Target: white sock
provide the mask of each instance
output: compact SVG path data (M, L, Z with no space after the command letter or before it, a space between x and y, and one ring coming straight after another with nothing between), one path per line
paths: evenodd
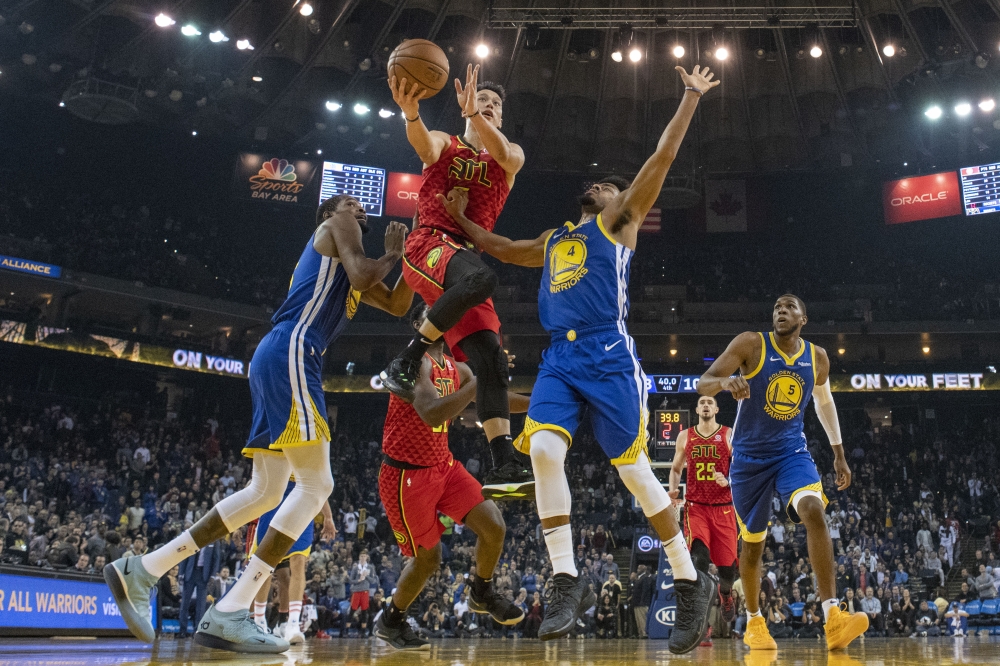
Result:
M255 555L250 560L244 572L223 598L215 603L215 608L221 612L234 612L247 609L255 599L261 585L266 578L273 573L273 568Z
M142 556L141 561L144 568L152 575L159 578L166 574L172 568L199 550L189 531L185 531L168 543L155 550Z
M254 601L254 611L253 615L255 623L262 628L266 628L266 616L267 602L262 603Z
M747 611L747 615L748 621L755 617L760 617L761 615L760 609L756 612L752 613L748 610Z
M293 626L297 629L299 629L302 607L302 601L291 601L289 604L289 609L288 624Z
M570 525L568 524L542 531L553 568L553 573L563 573L575 577L579 575L574 559L572 535Z
M676 535L663 544L675 579L693 580L697 580L697 571L693 564L682 533L678 532Z
M824 614L825 622L829 622L830 613L833 608L839 607L839 600L835 598L833 599L829 599L822 602L822 609Z

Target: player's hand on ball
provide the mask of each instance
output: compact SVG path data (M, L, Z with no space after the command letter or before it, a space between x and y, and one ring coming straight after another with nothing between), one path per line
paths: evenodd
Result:
M455 220L460 222L468 204L468 190L464 188L453 188L446 196L439 193L435 195L438 201Z
M749 385L743 376L736 376L722 379L720 383L723 390L731 393L733 398L737 400L742 400L750 397L750 390Z
M713 479L719 486L724 488L729 486L728 479L721 473L715 470Z
M405 225L396 221L391 221L386 229L385 236L385 250L386 254L396 254L402 256L407 230Z
M397 81L397 77L393 76L388 83L394 100L400 108L403 113L405 118L415 118L419 113L419 101L425 91L416 81L409 85L405 76L401 81Z
M685 505L685 500L679 497L680 493L680 489L676 489L678 490L669 491L668 494L672 501L672 506L679 508Z
M459 79L455 78L455 85L458 103L462 111L463 117L469 117L475 114L477 110L477 104L476 102L479 65L473 66L469 63L467 70L466 84L464 89Z
M721 83L720 80L712 80L714 75L707 66L703 67L695 66L690 74L681 65L674 67L679 73L685 86L695 88L699 90L704 94Z

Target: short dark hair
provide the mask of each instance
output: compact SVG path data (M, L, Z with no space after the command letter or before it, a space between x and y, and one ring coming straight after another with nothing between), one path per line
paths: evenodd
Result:
M415 329L419 328L421 321L425 315L426 311L429 309L425 302L420 302L411 308L408 317L411 328Z
M477 91L488 90L492 91L500 97L502 104L506 99L506 92L504 86L499 83L488 81L483 81L477 85Z
M779 296L777 300L784 298L790 298L795 300L798 304L801 310L803 315L807 314L806 304L804 302L801 298L791 293L787 293Z
M317 211L316 224L317 227L322 224L326 218L326 214L335 212L342 202L352 197L348 194L338 194L327 199L321 203Z
M628 189L631 185L631 181L624 177L619 175L612 175L599 179L596 183L605 183L613 185L621 192Z

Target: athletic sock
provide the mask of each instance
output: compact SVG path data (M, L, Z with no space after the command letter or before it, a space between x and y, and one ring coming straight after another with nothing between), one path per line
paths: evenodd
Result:
M299 627L302 608L302 601L291 601L289 604L288 623L297 628Z
M693 580L697 580L697 571L693 563L682 533L678 532L676 535L664 543L664 547L675 579Z
M394 601L391 600L383 614L383 621L386 626L392 628L401 626L405 620L406 614L406 609L401 609L397 607Z
M181 534L156 550L146 554L141 559L142 564L146 571L155 577L160 578L186 558L199 551L198 547L190 533L187 529Z
M418 331L414 336L406 348L400 353L400 357L406 359L416 362L419 362L428 349L436 340L429 340Z
M835 598L829 599L822 602L822 608L824 615L824 621L828 623L830 615L832 609L839 607L839 600Z
M578 571L574 561L573 542L570 525L568 524L542 531L553 568L553 573L563 573L574 577L578 577Z
M752 613L748 610L746 612L747 614L748 622L755 617L760 617L761 615L760 609L756 612Z
M469 586L472 591L476 594L476 596L481 598L489 592L493 578L488 579L484 579L477 575L476 575L470 579Z
M234 612L247 609L254 601L261 585L266 578L273 573L273 568L254 554L250 559L243 573L222 599L215 602L215 608L221 612Z
M266 616L267 602L262 603L254 601L254 610L253 617L256 624L262 628L266 628Z
M493 462L494 468L498 468L514 460L514 454L513 441L511 435L507 434L495 437L489 441L489 448Z

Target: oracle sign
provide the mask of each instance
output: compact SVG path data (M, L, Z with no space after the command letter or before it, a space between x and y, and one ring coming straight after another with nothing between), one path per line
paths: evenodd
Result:
M886 224L896 224L928 219L959 215L963 212L958 179L955 172L944 172L925 176L914 177L883 183L883 205Z
M415 214L417 207L418 192L422 183L422 175L416 174L389 172L387 180L385 202L386 215L396 217L411 217Z

